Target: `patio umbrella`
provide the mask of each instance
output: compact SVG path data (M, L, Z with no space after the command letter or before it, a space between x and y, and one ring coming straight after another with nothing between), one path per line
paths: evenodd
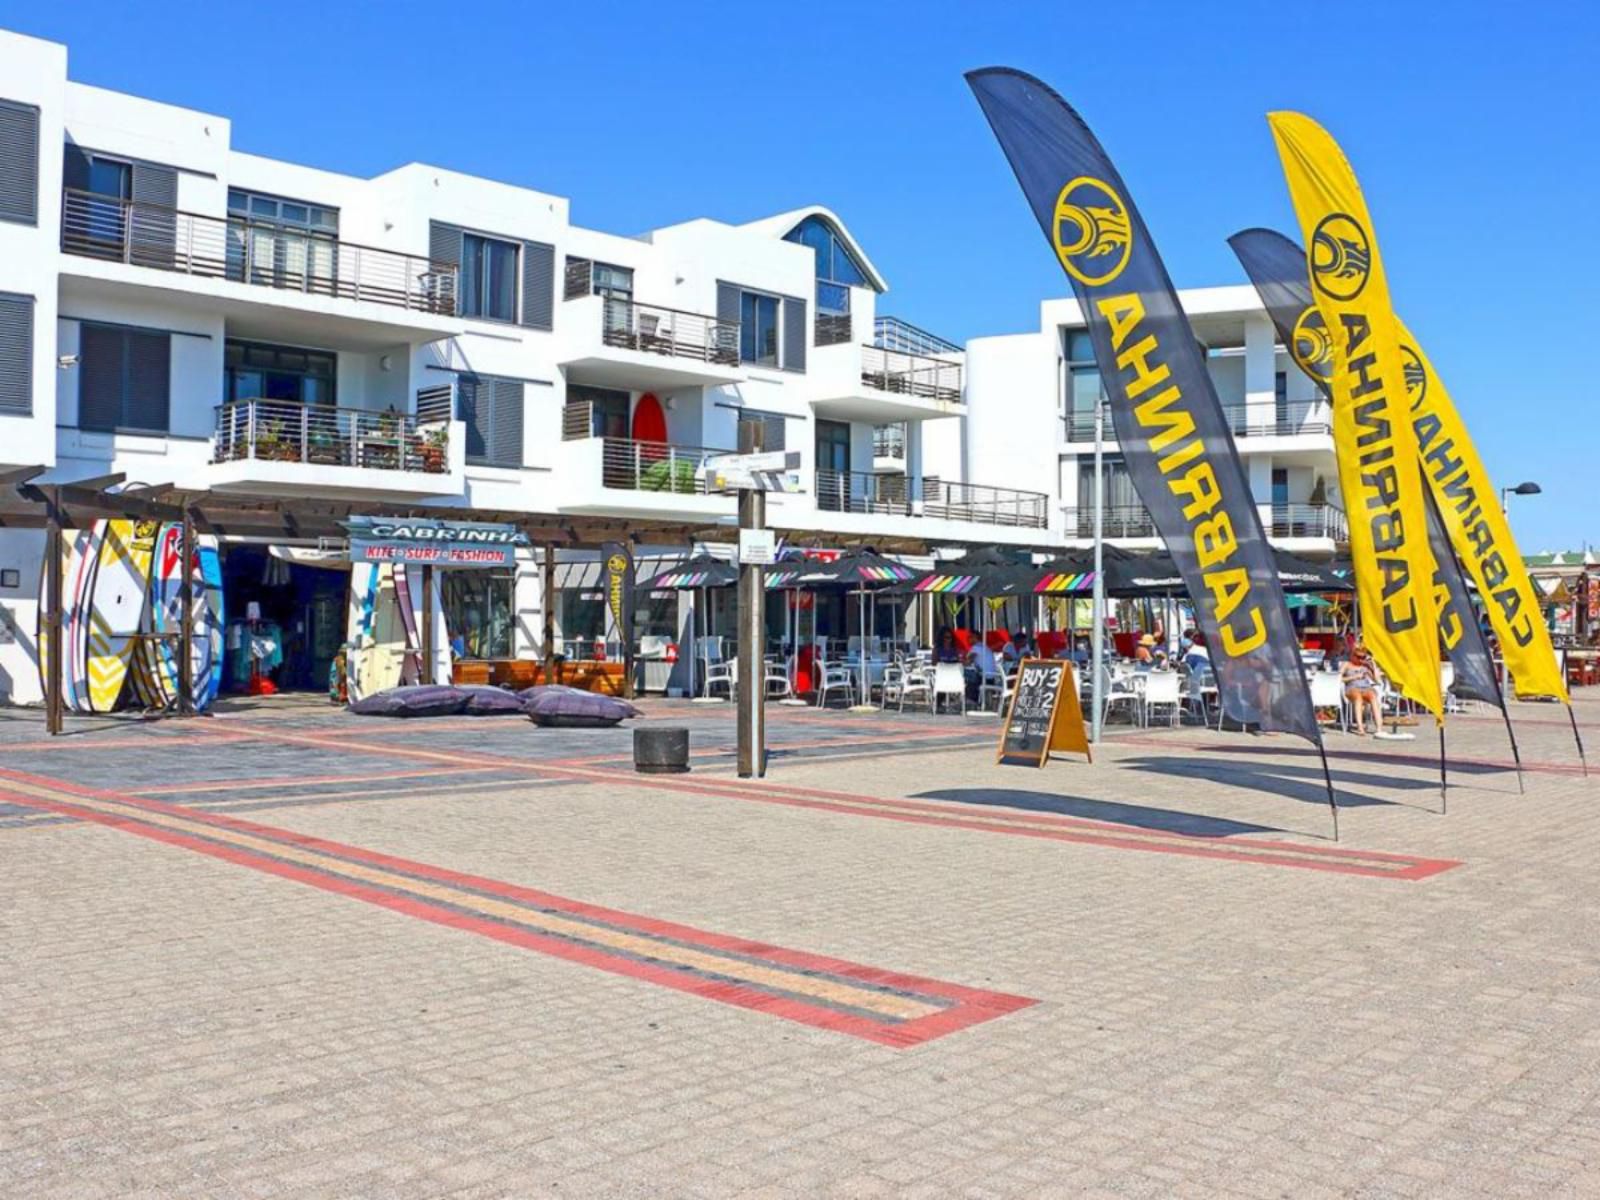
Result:
M1353 590L1354 584L1348 576L1337 574L1334 569L1335 564L1324 564L1312 562L1280 549L1273 549L1281 585L1285 594L1347 592Z
M863 691L870 692L870 684L866 653L865 599L868 588L900 584L910 581L917 574L910 567L864 548L829 562L806 560L782 564L773 569L768 581L768 587L797 587L811 589L838 587L854 589L858 594L859 619L862 636L860 642L860 666Z
M1298 593L1286 596L1286 603L1289 608L1309 608L1332 607L1332 603L1316 593Z
M697 615L704 613L707 589L731 586L738 582L738 568L736 564L702 553L665 568L646 580L636 583L635 591L674 590L693 590L700 592L701 602L693 609ZM689 689L691 697L698 689L697 669L699 632L691 630L693 644L690 648L689 669Z
M931 571L892 585L885 590L893 594L929 594L990 596L1001 594L996 589L1020 570L1028 569L1028 564L997 548L986 547L971 551L961 557L938 562Z

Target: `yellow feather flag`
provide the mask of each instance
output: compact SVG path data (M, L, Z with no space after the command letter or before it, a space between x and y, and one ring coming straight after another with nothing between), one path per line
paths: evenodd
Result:
M1466 564L1479 591L1518 696L1554 696L1571 703L1541 611L1541 607L1491 481L1449 395L1418 342L1397 317L1396 324L1409 397L1409 405L1424 476L1433 493L1444 526L1458 557Z
M1361 610L1363 639L1398 690L1440 718L1442 714L1438 617L1416 438L1407 409L1403 364L1385 276L1371 222L1359 185L1335 140L1313 120L1299 113L1281 112L1268 115L1303 234L1314 296L1333 343L1333 424L1341 488L1349 518L1351 549Z

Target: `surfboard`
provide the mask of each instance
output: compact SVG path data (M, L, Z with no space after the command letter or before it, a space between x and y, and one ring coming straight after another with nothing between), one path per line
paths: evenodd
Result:
M154 636L141 640L134 654L134 682L141 699L148 707L165 709L175 705L179 687L179 643L176 636L181 632L184 574L182 569L183 533L181 524L165 523L160 526L155 539L155 550L149 574L149 596L147 632Z
M347 616L346 663L347 697L351 700L359 699L366 694L363 681L365 651L370 643L372 619L379 568L374 564L354 564L352 570Z
M81 585L80 576L86 572L92 577L93 560L88 556L94 533L92 529L63 531L61 554L61 646L63 665L61 677L63 708L77 710L81 683L82 655L74 655L75 638L80 646L77 595ZM37 610L36 635L37 658L42 691L48 696L50 663L46 607L48 587L48 561L42 558Z
M224 661L224 643L225 621L223 585L218 539L213 535L201 534L196 539L196 561L193 565L193 585L196 589L192 616L196 624L192 645L194 660L192 671L193 700L196 711L205 711L215 700L220 690Z
M116 709L124 688L136 638L142 627L148 604L148 575L157 527L155 522L107 521L100 547L99 562L87 610L88 636L87 670L89 709L95 713L108 713Z
M69 622L64 626L63 639L66 656L64 679L64 695L70 697L70 706L74 711L91 712L89 696L88 675L89 606L98 569L106 522L96 520L88 529L80 551L76 550L66 615Z
M364 693L369 695L400 685L405 654L405 632L396 580L396 568L388 563L380 566L374 595L370 642L363 656Z
M394 565L394 573L397 604L404 632L404 651L401 676L401 683L414 684L421 680L421 661L418 619L412 596L410 574L402 562Z

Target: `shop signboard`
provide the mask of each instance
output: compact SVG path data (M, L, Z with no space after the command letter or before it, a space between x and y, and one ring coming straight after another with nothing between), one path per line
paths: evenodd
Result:
M513 566L517 550L532 546L527 534L513 525L421 518L352 517L344 523L350 539L350 556L352 563L404 563L455 568L492 568Z

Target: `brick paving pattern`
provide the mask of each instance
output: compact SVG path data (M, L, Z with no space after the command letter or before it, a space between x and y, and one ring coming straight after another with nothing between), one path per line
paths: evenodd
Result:
M694 774L645 780L628 770L630 731L538 731L522 720L365 721L296 698L242 705L194 722L75 719L66 738L44 739L38 713L0 712L0 1106L0 1196L392 1196L671 1195L1536 1196L1600 1194L1600 958L1594 927L1600 778L1582 778L1561 709L1516 706L1527 794L1520 794L1499 718L1480 713L1451 721L1449 815L1441 815L1432 728L1406 743L1329 736L1343 839L1330 843L1319 759L1301 742L1186 729L1116 730L1093 766L1060 760L1039 771L993 765L994 721L770 709L773 758L767 781L735 780L728 708L648 702L649 718L692 727ZM924 1039L852 1036L851 1019L885 1032L965 1005L978 1017ZM553 932L602 945L611 966L523 944ZM277 863L377 890L390 904L267 869ZM1586 737L1600 747L1600 703L1579 700ZM764 1006L721 1001L717 987L763 989Z

